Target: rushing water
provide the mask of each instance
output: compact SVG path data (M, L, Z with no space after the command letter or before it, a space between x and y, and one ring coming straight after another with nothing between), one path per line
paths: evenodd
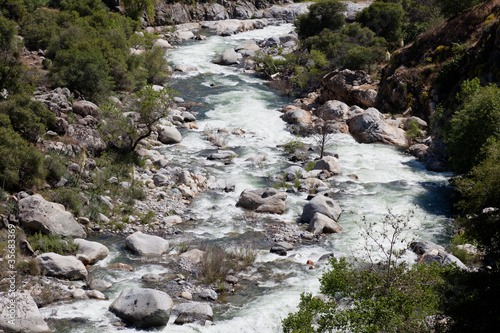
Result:
M193 201L189 213L194 221L184 227L184 234L177 236L174 242L214 242L227 246L251 242L260 251L257 260L259 268L248 273L249 280L241 279L242 289L214 303L215 326L205 327L194 324L179 326L173 325L173 318L163 332L279 332L281 319L295 310L302 292L317 292L322 269L309 270L305 262L309 259L316 261L323 254L333 252L338 256L367 256L363 249L365 243L359 231L362 217L370 221L379 221L390 208L393 213L405 214L412 209L411 231L407 239L417 238L443 243L446 239L446 227L449 210L447 179L449 175L429 172L413 158L388 145L356 143L349 135L336 135L327 150L338 154L343 175L357 174L357 180L342 175L328 180L338 193L335 198L344 210L339 222L344 229L344 233L327 236L325 241L299 246L288 253L289 257L285 258L269 253L270 243L265 238L266 225L278 221L295 225L305 203L307 194L303 193L288 195L286 214L246 220L244 211L234 206L242 189L270 186L270 179L292 164L286 160L280 148L276 147L292 137L286 130L278 109L288 101L269 89L265 81L245 72L241 68L219 66L210 62L219 51L236 46L246 39L259 39L287 33L292 29L291 24L243 33L229 37L209 36L206 41L192 41L166 54L173 65L182 63L194 66L197 71L174 75L174 86L186 101L200 103L196 108L199 130L184 131L182 144L160 148L171 163L207 175L232 181L236 186L235 192L229 193L204 192ZM97 276L113 283L113 287L105 292L110 301L85 300L42 308L42 312L60 332L95 332L136 331L132 329L112 326L118 319L107 309L124 287L143 286L140 277L147 273L167 273L170 269L160 261L143 260L124 251L122 239L101 240L110 248L111 254L97 268L106 266L114 262L127 262L136 268L133 272L97 270ZM203 130L215 128L243 129L244 135L227 135L227 146L239 154L229 165L206 159L207 154L216 148L203 137ZM263 162L251 162L246 159L257 156L266 156ZM411 262L414 258L410 253L406 258Z

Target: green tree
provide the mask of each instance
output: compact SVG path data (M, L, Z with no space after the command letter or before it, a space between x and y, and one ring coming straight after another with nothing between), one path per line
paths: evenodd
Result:
M500 129L497 124L500 124L500 88L494 85L477 88L474 84L469 81L465 81L462 86L462 91L458 96L464 100L463 104L455 113L450 122L450 128L448 132L446 141L448 150L452 154L451 161L456 172L465 174L469 171L476 165L485 159L486 147L488 140L500 140ZM476 92L467 92L471 90Z
M53 65L53 69L50 74L52 82L57 86L66 86L72 90L76 90L85 96L95 99L102 97L108 94L113 87L113 82L110 73L110 69L106 60L101 52L93 48L89 48L81 50L73 48L66 50L62 50L56 53Z
M345 5L339 1L335 0L322 0L313 4L309 8L309 13L302 15L300 15L294 23L297 28L297 31L299 38L304 39L318 34L325 29L336 30L340 29L345 23L345 18L343 13L346 9Z
M5 18L0 16L0 48L9 51L15 49L16 45L16 33L17 31L15 23Z
M170 68L166 59L165 58L165 51L160 48L152 48L145 53L144 58L144 67L147 71L147 75L146 79L148 84L160 84L164 83L166 79L170 76Z
M0 103L0 114L4 114L8 116L12 129L19 133L25 140L32 142L36 142L40 135L44 134L50 125L55 124L55 115L49 110L42 103L37 101L33 101L29 95L14 95L7 100Z
M366 235L366 248L371 264L355 265L344 258L330 258L330 268L322 275L320 290L324 298L314 298L309 294L302 295L299 310L283 320L284 332L430 332L432 328L425 325L425 317L432 315L439 315L442 293L449 287L445 277L453 271L454 267L445 268L434 264L430 265L422 264L408 267L398 260L404 252L396 249L406 229L409 216L401 217L389 213L382 222L382 232L377 232L374 223L365 225ZM369 243L382 250L385 260L376 262L371 256L372 247Z
M150 22L154 21L155 14L154 9L155 0L123 0L126 15L135 20L139 20L145 11Z
M126 154L135 151L136 148L140 141L150 136L155 126L159 120L167 116L172 103L173 90L167 88L157 91L149 84L140 90L135 94L131 112L125 114L118 108L111 104L107 104L101 108L102 117L104 120L101 130L103 134L109 137L109 146L113 149Z
M43 160L42 154L36 149L28 144L18 133L14 131L10 125L10 121L7 115L0 113L0 185L2 189L11 190L17 190L35 185L44 179Z
M369 70L371 65L373 64L378 57L379 56L370 49L370 48L362 46L355 46L347 51L347 53L343 59L344 65L348 68L355 70L360 70L362 69Z
M450 17L455 16L476 5L486 0L435 0L440 7L442 12L446 17Z
M396 43L402 40L403 34L402 30L404 13L402 6L398 3L376 1L356 15L356 20L364 26L369 28L379 36L384 37L389 42Z

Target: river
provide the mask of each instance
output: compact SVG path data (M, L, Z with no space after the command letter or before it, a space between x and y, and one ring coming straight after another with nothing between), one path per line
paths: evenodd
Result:
M288 100L271 90L265 81L239 68L216 65L210 62L217 53L228 48L233 48L246 39L259 39L286 34L292 29L292 25L272 26L227 37L209 35L205 41L190 41L167 53L168 60L174 65L181 63L193 66L198 70L184 74L174 74L173 86L186 101L200 103L196 108L198 130L184 130L182 144L158 148L172 163L205 175L227 180L235 183L235 191L230 193L207 191L194 199L188 213L192 220L180 227L184 231L172 243L216 243L225 247L250 243L259 251L255 267L239 280L242 287L213 303L215 325L207 327L192 324L181 326L173 325L173 317L163 332L280 332L280 321L297 308L301 292L317 293L323 268L310 270L306 260L317 261L321 255L333 252L337 256L366 256L364 240L359 231L362 218L373 222L380 221L390 209L394 214L406 214L409 210L413 211L407 240L422 239L445 244L450 212L448 174L429 172L418 162L395 147L378 144L360 144L347 134L336 135L326 151L338 153L343 175L358 175L357 181L347 176L332 177L329 181L336 192L335 199L344 210L339 222L344 229L343 233L326 236L324 240L298 246L284 257L269 253L271 243L266 240L266 228L271 224L287 223L294 226L306 202L307 193L289 194L287 201L287 211L281 216L260 216L249 219L243 210L235 206L239 195L245 188L260 188L272 185L271 179L293 164L286 159L281 148L276 147L293 137L286 129L279 110ZM85 300L51 305L40 310L58 332L136 332L133 328L114 327L113 323L119 321L107 308L124 287L142 286L141 277L147 273L166 273L170 268L161 260L140 259L123 251L123 238L113 237L100 240L110 248L110 256L96 265L98 269L114 262L127 262L136 269L132 272L119 272L101 269L96 275L113 283L113 287L105 292L110 301ZM203 137L203 130L216 128L241 129L245 133L241 135L227 134L227 146L239 154L229 165L207 160L206 156L217 148ZM257 156L265 156L265 161L253 162L246 159ZM409 253L405 258L411 263L416 257ZM380 255L376 248L372 248L374 256Z

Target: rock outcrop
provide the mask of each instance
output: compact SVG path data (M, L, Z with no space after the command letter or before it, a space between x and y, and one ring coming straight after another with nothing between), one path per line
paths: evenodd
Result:
M72 124L68 126L67 134L72 137L80 143L88 151L95 155L99 155L106 147L106 145L96 130L83 125L77 124Z
M370 76L365 72L345 69L343 70L337 70L328 74L323 77L322 82L323 87L321 97L322 101L335 100L341 100L350 105L357 105L368 108L376 105L378 95L371 85L371 81Z
M311 220L307 229L307 231L311 232L315 235L318 235L322 233L339 233L343 231L343 228L337 222L321 213L316 212Z
M110 305L109 310L125 322L133 325L139 328L146 328L163 326L167 324L173 307L173 301L167 293L153 289L143 288L128 288L123 290L115 301Z
M285 192L281 192L273 188L266 188L262 189L253 190L247 189L242 192L236 206L262 213L269 213L284 214L286 207L286 201L287 195Z
M419 256L418 263L427 263L429 264L435 262L445 266L452 264L455 264L459 268L465 270L469 270L467 266L462 263L458 258L453 255L449 253L441 246L429 241L418 241L410 243L410 248Z
M66 237L75 237L82 238L86 237L86 233L70 212L66 211L63 205L45 200L41 195L37 194L24 198L19 201L19 219L24 227L34 232L41 232L44 234L57 234Z

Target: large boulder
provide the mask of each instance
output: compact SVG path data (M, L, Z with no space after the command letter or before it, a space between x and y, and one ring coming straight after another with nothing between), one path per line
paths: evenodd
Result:
M441 246L429 241L415 241L410 244L410 248L419 256L418 263L425 263L429 264L434 262L444 266L449 266L447 265L454 264L459 268L465 270L469 270L467 266L461 262L458 258L453 255L449 253Z
M160 256L164 254L169 252L169 242L166 240L158 236L148 235L138 231L133 234L127 237L125 241L126 247L136 254L147 256Z
M73 280L82 280L87 278L88 273L83 263L74 256L64 256L51 252L42 254L36 257L36 260L41 271L48 276L53 276L55 277Z
M342 212L340 207L334 200L323 195L319 194L309 201L304 207L303 212L300 219L302 223L310 223L316 213L320 213L333 220L336 221L338 220Z
M167 293L153 289L143 288L128 288L123 290L115 301L110 305L109 310L125 322L133 325L139 328L147 328L167 325L173 306L173 301Z
M215 21L220 20L224 20L229 19L229 15L225 7L217 3L213 3L215 4L202 4L207 7L205 7L204 19L207 20L213 20Z
M242 192L236 205L237 207L241 207L247 209L253 210L257 212L283 214L286 208L286 201L287 195L285 192L281 192L273 188L264 188L255 190L247 189Z
M67 134L76 140L90 152L96 155L100 154L106 148L106 144L101 138L98 132L94 129L78 124L72 124L68 126Z
M98 111L98 106L95 104L91 102L82 100L83 101L75 101L72 105L72 109L74 113L80 115L80 116L85 117L89 115L93 116L97 115Z
M178 313L178 317L175 319L174 324L181 325L188 323L197 323L205 326L206 321L213 321L213 311L211 307L208 303L183 303L176 306L173 310L174 313Z
M326 156L321 159L317 161L313 168L313 170L327 170L330 174L337 175L341 175L342 173L340 166L336 158L332 156Z
M316 212L311 220L307 229L307 231L311 232L315 235L318 235L322 233L339 233L343 231L343 228L337 222L330 218L320 213Z
M216 64L225 65L230 65L239 64L242 60L242 54L238 53L233 49L227 49L220 53L220 55L215 58L212 62Z
M173 49L173 48L167 40L163 39L155 39L153 42L153 46L154 48L167 49Z
M6 293L0 293L0 331L15 333L48 333L52 332L49 328L47 324L43 319L35 302L31 296L25 293L17 292L10 294Z
M102 260L107 257L109 253L109 249L107 247L100 243L92 241L88 241L83 239L74 239L74 243L78 245L78 253L87 256L89 259L89 264L93 264L100 260Z
M405 131L399 128L392 126L385 122L382 114L376 108L369 108L364 112L355 116L348 120L349 130L352 136L360 143L372 143L376 142L392 144L403 147L408 147L409 141Z
M63 205L45 200L41 195L36 194L20 200L18 205L19 209L19 219L24 227L34 232L41 232L44 234L57 234L66 237L75 237L82 238L86 237L86 233L70 212L66 211Z
M283 116L283 120L290 124L296 124L300 123L305 124L310 124L312 121L312 117L311 113L298 107L294 106L288 106L285 110L285 112Z
M161 143L166 144L171 144L180 143L182 140L182 136L181 134L175 127L171 126L159 126L158 129L158 139Z
M234 49L236 52L245 56L253 57L257 51L258 52L260 48L255 41L251 40L246 40L239 45Z
M333 120L347 120L349 112L349 106L343 102L336 100L329 100L324 104L316 110L316 116L326 121Z

